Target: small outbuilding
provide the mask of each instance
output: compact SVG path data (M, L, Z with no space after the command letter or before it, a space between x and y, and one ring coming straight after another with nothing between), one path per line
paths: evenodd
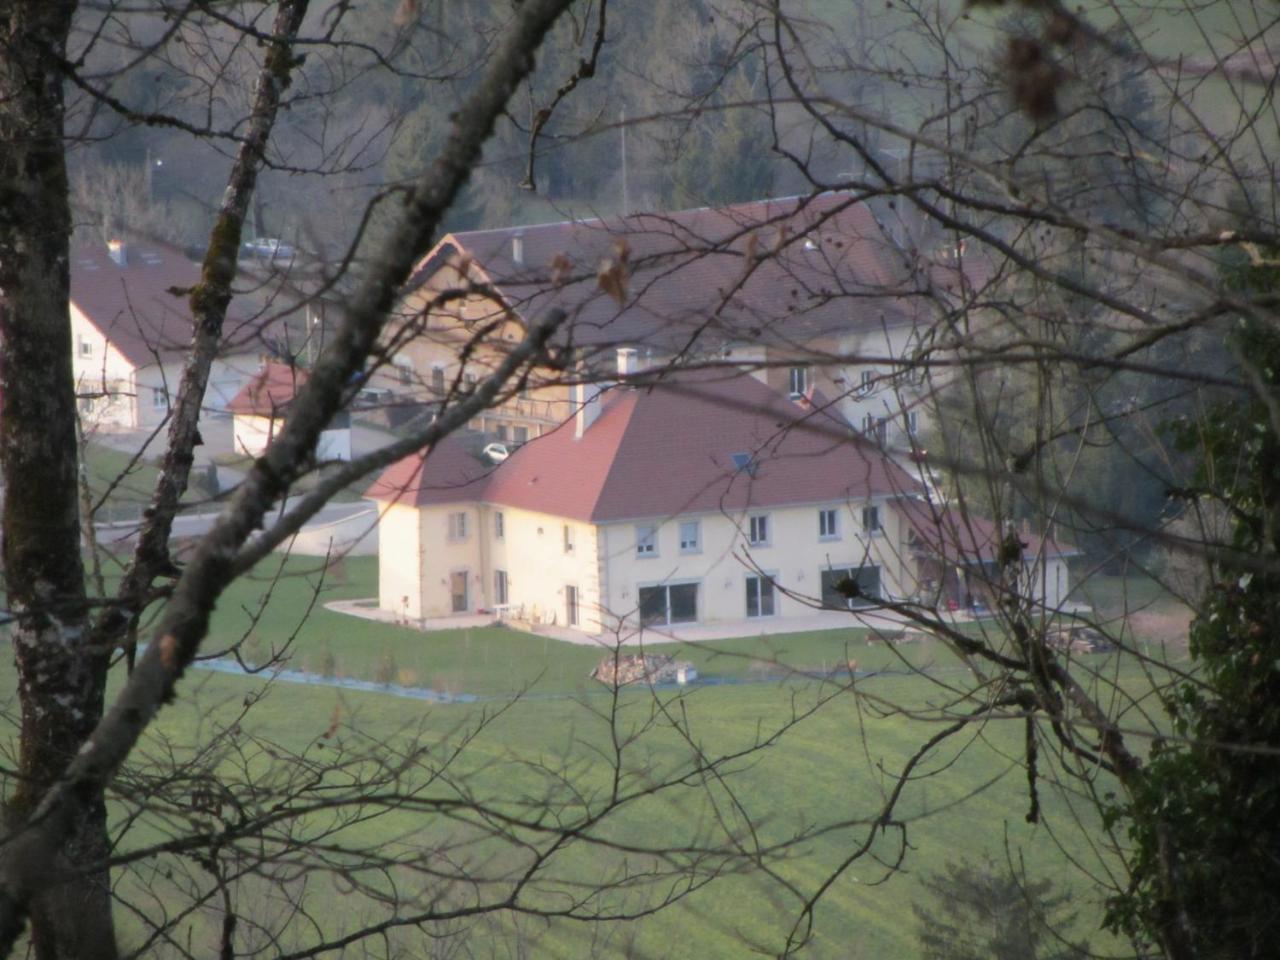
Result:
M296 394L306 382L309 373L304 369L284 363L269 362L229 401L228 410L233 414L233 440L236 451L251 456L258 456L263 452L282 428ZM317 460L322 461L351 460L350 415L344 411L336 415L328 429L322 433L317 448Z

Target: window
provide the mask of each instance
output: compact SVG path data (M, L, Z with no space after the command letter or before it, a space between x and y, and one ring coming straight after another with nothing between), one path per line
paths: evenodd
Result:
M570 585L565 585L565 600L566 624L570 626L576 626L579 622L579 616L578 593L576 586Z
M152 399L153 409L162 410L167 409L169 404L167 391L163 388L154 388L152 394Z
M839 539L839 514L837 509L830 508L819 510L819 538L825 540Z
M864 435L878 443L883 444L886 439L886 422L885 418L877 417L871 414L866 414L863 418L862 426Z
M505 424L500 424L496 426L496 436L498 440L505 442L508 438L509 433L508 428Z
M455 613L463 613L467 611L469 606L468 599L468 572L466 570L450 572L451 611Z
M84 357L93 356L93 345L91 341L81 338L78 342L80 356Z
M860 376L860 381L858 387L858 394L865 395L871 392L874 388L876 378L874 371L868 370L862 370Z
M573 553L574 549L574 530L572 526L568 524L563 524L563 552L567 554Z
M448 539L453 540L465 540L467 536L467 524L468 516L466 512L458 512L449 514L448 523Z
M504 539L505 535L505 517L503 512L497 510L493 517L493 528L494 538L500 540Z
M757 515L749 518L749 543L754 546L768 545L769 541L769 524L767 515Z
M505 570L496 569L494 572L494 597L493 601L495 606L505 606L508 602L508 591L507 574Z
M679 524L679 548L681 553L700 553L700 521L686 521Z
M693 583L643 587L639 589L640 618L642 625L669 624L697 621L697 597L698 585Z
M94 398L86 396L79 399L79 408L82 414L92 414L94 407Z
M652 557L657 555L657 529L651 525L636 526L636 557Z
M400 385L410 385L413 381L413 370L411 365L407 362L398 360L395 364L399 379Z
M431 379L431 388L434 393L442 396L445 392L445 378L444 369L438 365L432 368Z
M864 530L869 534L874 535L882 532L879 507L877 506L867 506L862 509L862 525Z
M820 570L821 596L823 606L827 608L852 608L870 605L880 598L880 568L873 565L863 565L856 568L839 568Z
M529 438L527 426L515 426L513 433L513 441L518 444L522 444L527 442Z
M775 592L773 580L768 576L750 575L746 577L746 614L749 618L774 616L775 611Z
M792 398L796 398L806 394L808 387L809 372L807 367L801 366L789 367L789 393Z
M906 430L909 436L914 438L918 436L918 413L915 411L908 411L905 416L905 420Z
M743 453L735 453L731 455L731 460L734 466L735 472L741 473L745 473L749 476L754 477L758 474L758 464L752 453L741 452Z

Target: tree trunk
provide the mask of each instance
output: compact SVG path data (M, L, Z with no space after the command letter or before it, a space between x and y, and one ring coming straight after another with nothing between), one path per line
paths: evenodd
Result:
M0 316L0 381L3 385L3 408L0 412L0 451L6 495L3 512L3 559L21 706L19 778L6 800L13 823L25 818L47 787L65 768L102 716L108 651L86 648L86 614L77 493L77 435L68 309L70 216L63 136L64 102L58 60L63 56L75 3L70 0L29 0L0 5L6 48L0 64L0 282L4 300ZM38 896L33 906L31 935L37 958L115 956L108 873L102 865L108 849L105 805L101 790L78 805L59 861L44 868L59 873L59 882Z

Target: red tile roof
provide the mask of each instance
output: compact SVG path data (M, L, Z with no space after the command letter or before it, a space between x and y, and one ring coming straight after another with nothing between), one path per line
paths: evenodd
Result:
M572 319L568 337L577 345L603 348L625 344L676 346L696 333L705 340L797 343L825 333L909 322L914 303L900 294L911 285L900 255L887 240L868 207L848 193L825 193L818 196L769 200L723 207L447 234L421 262L409 286L424 283L446 263L471 262L515 312L529 321L553 305L566 308ZM622 306L601 290L596 274L601 262L619 257L620 243L625 243L629 272L626 302ZM516 238L522 251L520 262L513 259Z
M926 551L951 563L968 564L996 561L1003 538L994 521L971 513L962 513L945 506L916 498L903 498L894 504L914 534L916 544ZM1061 558L1078 555L1080 551L1073 546L1020 531L1019 536L1025 558Z
M479 499L483 491L483 482L494 469L471 454L457 437L450 435L426 450L415 453L393 464L383 471L365 493L365 497L391 503L414 506L422 506Z
M370 498L420 505L478 500L591 522L670 517L685 513L731 511L809 503L826 503L916 492L918 483L830 413L806 411L750 376L683 375L648 384L610 389L599 416L579 438L572 418L555 431L526 444L498 467L487 468L468 456L459 444L442 443L429 458L411 457L390 467L366 493ZM746 455L752 462L747 470L735 465L734 455Z
M186 292L200 280L200 267L177 248L155 242L130 242L125 245L126 261L123 267L112 260L104 244L79 241L73 245L71 259L71 301L136 368L186 352L191 343L193 328ZM258 324L235 309L234 301L224 326L224 353L256 353L265 349Z
M227 409L234 414L283 417L298 390L310 376L306 370L283 363L269 362L228 402Z

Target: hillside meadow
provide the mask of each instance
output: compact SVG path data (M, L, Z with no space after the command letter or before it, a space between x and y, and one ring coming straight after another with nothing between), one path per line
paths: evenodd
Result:
M318 939L336 941L359 926L434 905L458 910L491 897L529 862L529 849L547 841L540 828L604 813L614 792L626 799L560 847L519 902L534 911L625 914L675 902L637 922L597 922L513 913L390 930L385 944L403 956L732 957L781 951L803 905L859 844L870 838L870 854L839 872L818 904L804 957L917 957L913 904L921 897L920 878L953 859L1007 862L1071 895L1075 921L1069 934L1106 954L1117 945L1097 932L1101 895L1085 874L1103 877L1115 866L1094 810L1076 791L1053 786L1055 761L1041 752L1040 823L1031 825L1020 718L978 723L924 756L903 794L892 827L874 822L896 772L941 725L932 718L972 676L941 645L868 646L864 630L739 639L678 650L708 677L753 681L676 690L625 689L617 698L586 676L601 651L497 628L427 634L332 613L310 602L370 595L373 563L350 559L321 579L314 561L294 560L237 584L221 605L209 640L212 651L250 633L258 650L289 646L290 666L368 679L394 659L397 678L485 698L467 704L432 704L386 695L192 670L178 699L153 725L113 803L120 852L139 851L181 832L224 829L293 805L308 811L223 846L217 870L241 878L238 949L284 955ZM208 864L174 850L117 873L122 942L157 956L211 952L222 924L220 901ZM1148 683L1139 668L1099 654L1081 664L1137 693ZM284 868L297 860L290 841L304 836L323 845L330 870ZM357 781L379 778L377 806L340 803ZM471 805L525 822L506 835ZM278 853L277 878L266 880L256 858L266 850ZM387 859L377 870L358 867L365 849ZM838 667L853 659L870 675L853 679ZM262 929L286 924L283 940L269 944ZM13 690L12 666L5 657L0 684ZM706 757L737 756L705 773ZM191 895L208 898L194 910L184 906ZM162 799L143 804L138 798L157 789Z

